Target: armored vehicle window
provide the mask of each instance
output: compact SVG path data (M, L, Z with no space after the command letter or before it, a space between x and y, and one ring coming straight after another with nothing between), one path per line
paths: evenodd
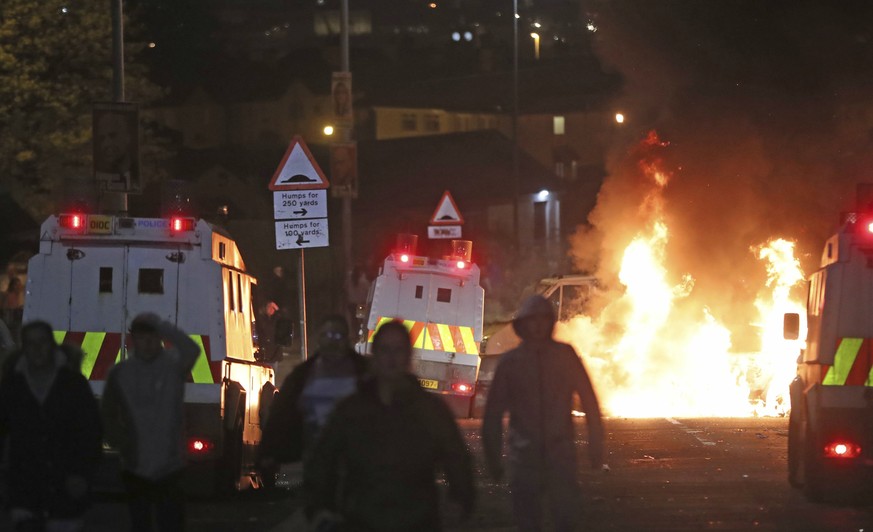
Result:
M235 301L233 281L233 273L228 270L227 295L227 299L230 311L235 311Z
M423 295L423 286L421 285L416 285L415 292L415 298L418 299L422 299Z
M437 292L437 296L436 298L438 302L443 302L447 303L451 302L451 289L443 288L438 288Z
M100 267L99 272L99 293L112 293L112 279L113 273L111 267Z
M237 273L236 277L237 279L237 300L238 302L237 307L239 310L239 312L243 312L244 309L243 302L242 285L241 274Z
M219 254L219 259L221 260L225 259L226 253L226 248L225 243L221 242L219 242L218 250Z
M142 294L164 294L163 275L163 269L143 268L139 270L138 285L138 291Z

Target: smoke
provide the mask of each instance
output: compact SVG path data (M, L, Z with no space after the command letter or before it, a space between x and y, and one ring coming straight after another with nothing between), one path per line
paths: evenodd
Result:
M658 157L670 175L660 195L670 235L666 256L666 268L677 285L686 273L695 278L691 300L710 311L732 331L735 348L743 349L743 332L754 312L754 301L767 275L753 248L777 237L796 241L802 267L808 274L818 266L822 245L839 224L839 212L853 210L855 183L873 180L871 75L863 66L873 59L870 8L861 3L785 2L614 1L593 2L588 8L598 27L596 49L604 64L624 76L624 93L613 103L626 114L625 139L607 158L608 175L586 227L579 229L572 241L577 267L596 272L607 287L617 287L615 276L624 251L646 218L647 200L654 188L639 162ZM664 144L648 144L643 140L654 129Z

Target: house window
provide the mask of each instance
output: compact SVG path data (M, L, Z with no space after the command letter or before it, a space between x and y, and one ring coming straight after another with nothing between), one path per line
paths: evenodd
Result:
M143 268L139 270L138 283L138 292L141 294L164 294L163 275L163 269L157 269Z
M443 302L447 303L451 302L451 289L443 288L437 288L437 295L436 300L439 302Z
M544 240L546 237L546 208L547 202L534 202L533 235L535 240Z
M565 120L564 116L553 116L553 135L564 135L565 131Z
M403 131L417 131L418 127L417 115L413 113L403 113L401 117L401 127Z
M440 132L440 116L435 114L430 114L425 116L425 130L429 132Z

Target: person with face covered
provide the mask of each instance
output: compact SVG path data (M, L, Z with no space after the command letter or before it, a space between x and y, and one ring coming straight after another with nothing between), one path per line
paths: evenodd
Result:
M107 442L120 451L123 483L127 492L132 531L152 531L153 516L160 531L179 531L184 529L184 505L180 481L185 465L185 446L183 420L185 383L200 353L200 347L184 332L154 314L146 313L135 317L130 326L133 348L132 355L116 365L108 376L102 403Z
M21 332L22 348L10 356L0 384L0 435L6 438L8 446L8 465L7 487L10 516L15 530L78 531L84 528L83 515L87 507L91 480L101 455L101 432L99 408L87 381L56 342L50 324L38 321L25 324Z
M589 435L588 449L592 468L609 469L603 462L603 430L599 405L586 369L573 348L552 338L556 320L552 305L542 296L536 295L525 300L512 325L523 343L501 356L486 403L482 434L487 469L495 480L502 479L503 415L508 412L510 417L508 438L510 473L509 481L514 515L520 531L540 531L543 525L542 512L544 498L548 499L555 531L570 531L575 529L579 504L574 424L572 420L573 395L577 395L585 412Z
M468 517L472 511L475 497L471 458L449 408L440 397L423 390L411 370L412 348L408 332L401 321L392 321L381 326L373 338L372 377L362 382L359 390L339 403L304 464L304 505L307 516L315 527L342 519L341 530L361 530L386 532L442 530L436 476L439 469L445 472L450 497L459 504L462 518Z
M281 463L297 462L301 459L327 421L329 415L338 401L356 391L360 380L367 370L367 361L350 347L348 323L342 315L330 315L323 320L319 328L315 353L291 372L280 386L278 395L271 405L263 431L259 451L258 463L265 476L269 477Z

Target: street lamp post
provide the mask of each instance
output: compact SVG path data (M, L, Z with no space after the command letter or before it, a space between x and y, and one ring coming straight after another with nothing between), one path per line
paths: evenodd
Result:
M540 35L534 32L529 35L534 39L534 54L535 60L539 60L540 56Z
M516 250L520 250L521 241L520 236L519 205L519 165L518 142L518 108L519 94L518 87L519 83L518 52L518 0L513 0L513 89L512 134L512 154L513 176L513 195L512 199L513 207L513 225Z

